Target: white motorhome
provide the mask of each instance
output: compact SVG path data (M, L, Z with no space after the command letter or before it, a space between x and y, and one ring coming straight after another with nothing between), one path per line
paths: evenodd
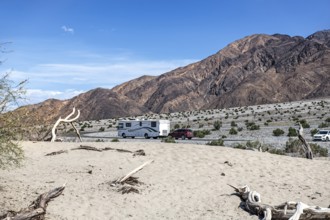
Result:
M122 120L118 122L118 136L125 138L128 137L134 138L137 137L143 137L147 139L152 138L156 139L159 137L169 136L168 135L170 131L170 121L168 120Z

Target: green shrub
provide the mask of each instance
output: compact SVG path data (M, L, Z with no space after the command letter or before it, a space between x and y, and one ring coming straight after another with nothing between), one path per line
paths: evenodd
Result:
M229 131L229 134L232 135L236 135L238 133L235 128L232 127Z
M236 121L231 121L231 127L236 127L238 125L234 122Z
M214 122L213 125L214 129L216 130L220 130L221 125L222 127L222 122L218 120Z
M330 117L329 117L324 121L330 123Z
M290 138L286 143L285 152L288 153L292 153L297 154L300 156L305 157L305 153L303 149L303 143L298 139L292 139ZM317 144L311 143L310 142L310 146L314 156L317 157L326 157L328 156L328 152L327 148L324 148Z
M272 154L283 155L285 155L285 153L282 149L272 148L271 149L270 148L268 152Z
M327 123L322 122L318 127L319 128L324 128L329 127L329 124Z
M303 119L299 121L301 124L303 128L310 128L310 126L305 119Z
M289 127L288 132L288 136L291 137L298 136L297 131L295 128Z
M313 143L311 143L310 146L314 156L319 157L328 157L328 149L320 146L320 145Z
M241 132L243 129L243 127L240 127L236 130L239 132Z
M246 126L248 130L259 130L260 128L260 126L255 124L254 122L249 122L245 124L247 125Z
M216 146L223 146L224 142L224 140L220 139L216 140L214 140L210 142L207 143L207 145Z
M104 132L105 130L104 126L103 128L102 126L99 130L99 132Z
M170 136L167 137L162 139L161 142L168 143L176 143L175 138L174 138Z
M276 128L278 129L273 130L273 136L280 136L284 134L285 133L282 129Z
M114 138L110 141L113 142L119 142L119 139L118 138Z
M180 127L180 125L179 124L175 124L174 127L174 129L179 129Z
M208 135L212 132L209 130L195 130L194 132L193 130L193 135L194 137L203 138L207 135Z
M313 136L319 131L319 130L315 128L314 130L313 128L310 132L312 137Z

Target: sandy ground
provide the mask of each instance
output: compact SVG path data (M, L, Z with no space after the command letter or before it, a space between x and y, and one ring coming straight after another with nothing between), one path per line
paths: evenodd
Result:
M301 201L310 205L318 205L327 208L330 204L330 161L321 159L311 160L229 148L187 144L177 144L134 142L125 142L83 143L87 145L99 148L110 147L134 151L140 149L145 150L146 156L133 156L132 154L115 151L103 151L69 150L75 147L79 147L80 143L72 143L22 142L27 157L23 167L9 171L0 170L0 212L7 210L18 210L27 206L40 194L66 183L66 187L63 194L52 201L48 204L46 219L179 219L259 219L240 208L240 199L236 196L231 195L233 189L226 184L238 186L247 185L261 194L263 203L277 205L286 201ZM110 187L109 182L123 176L151 158L154 162L135 174L143 184L136 186L140 193L120 194L115 187ZM68 153L51 156L44 155L57 150L68 150Z

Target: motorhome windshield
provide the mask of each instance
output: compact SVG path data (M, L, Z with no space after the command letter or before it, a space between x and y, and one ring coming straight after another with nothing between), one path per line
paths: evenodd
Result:
M319 131L318 134L327 134L329 132L325 131Z

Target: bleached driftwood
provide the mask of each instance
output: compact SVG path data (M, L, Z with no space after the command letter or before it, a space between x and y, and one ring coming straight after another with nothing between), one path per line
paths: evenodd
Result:
M261 198L260 194L255 191L251 191L249 187L245 186L238 188L228 184L230 186L234 188L238 196L240 196L244 203L246 210L252 214L256 214L263 220L303 220L312 219L317 220L326 219L330 220L330 208L322 208L318 206L310 206L301 202L286 202L282 204L277 206L273 206L261 203Z
M126 175L122 177L117 179L117 180L112 183L113 185L122 184L130 177L136 173L141 170L147 165L153 162L155 160L150 160L146 162L140 166L130 172Z
M12 211L8 211L6 214L0 215L0 219L3 220L43 220L45 219L46 209L49 201L54 198L58 197L63 191L65 187L65 183L62 187L58 187L48 192L42 194L26 208L18 212Z
M76 121L79 118L80 114L80 110L78 110L78 113L76 117L72 118L69 117L72 117L75 113L75 108L73 108L73 110L66 118L62 119L61 117L57 120L52 129L52 137L51 142L54 142L56 139L56 129L58 125L62 122L70 123L73 127L76 133L80 140L81 141L82 141L80 136L79 132L73 124L72 122Z
M300 129L299 127L298 136L299 140L302 142L304 151L307 159L313 159L313 153L309 144L308 144L303 136L303 128L301 123L299 123Z

